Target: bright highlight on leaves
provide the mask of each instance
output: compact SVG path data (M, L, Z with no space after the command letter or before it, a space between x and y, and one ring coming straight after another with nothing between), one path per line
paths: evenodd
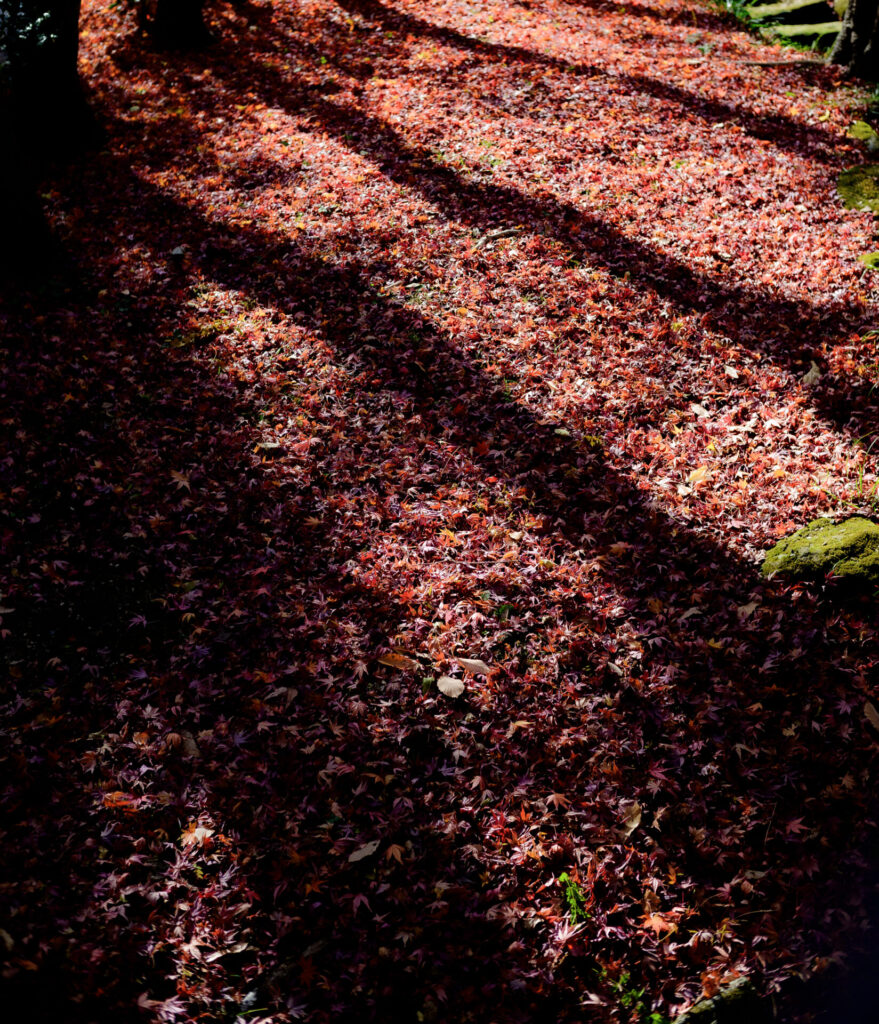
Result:
M181 845L185 847L194 846L204 846L215 834L214 830L192 822L181 835L180 840Z

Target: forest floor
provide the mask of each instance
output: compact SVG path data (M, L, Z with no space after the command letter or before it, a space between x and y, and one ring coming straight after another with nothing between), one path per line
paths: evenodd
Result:
M62 274L8 292L2 308L2 634L12 682L4 691L0 929L4 1000L22 999L34 1021L604 1021L659 1024L737 975L775 993L791 978L830 971L863 941L876 863L879 738L864 710L877 695L878 617L873 599L759 578L762 551L815 516L877 511L877 282L857 257L877 248L871 214L845 211L834 194L838 171L866 157L846 128L862 114L867 90L744 33L728 18L692 1L243 0L211 10L214 45L197 56L154 53L123 14L86 0L81 70L107 141L45 180L43 202L68 264Z

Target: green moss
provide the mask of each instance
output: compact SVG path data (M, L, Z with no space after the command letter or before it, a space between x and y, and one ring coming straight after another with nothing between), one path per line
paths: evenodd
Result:
M767 1024L771 1016L768 1003L760 999L751 982L746 978L739 978L723 988L712 998L701 1000L677 1019L676 1024Z
M826 518L816 520L781 541L767 552L761 570L764 576L774 573L801 580L821 578L831 573L852 582L879 583L879 525L861 517L853 517L837 524Z
M863 165L845 170L839 176L837 186L839 195L844 205L849 209L868 210L879 214L879 165Z
M848 128L847 135L851 138L866 142L871 150L874 148L876 143L879 142L879 135L870 124L862 120L857 120Z

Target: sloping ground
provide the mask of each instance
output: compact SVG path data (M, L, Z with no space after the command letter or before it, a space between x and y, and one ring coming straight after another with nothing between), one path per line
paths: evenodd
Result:
M245 1L216 13L216 45L203 56L154 55L105 4L86 3L83 71L108 132L108 145L47 183L47 205L76 273L7 298L3 331L2 631L10 669L3 740L2 943L6 1002L25 1005L23 1020L242 1020L661 1021L736 973L772 992L790 975L820 971L861 940L876 832L872 806L878 738L864 711L876 688L876 609L871 599L759 579L760 551L817 515L873 510L877 281L856 258L875 247L870 214L843 210L834 195L836 174L861 156L845 132L861 98L830 69L755 65L786 58L693 3ZM441 674L465 683L456 699L436 687Z

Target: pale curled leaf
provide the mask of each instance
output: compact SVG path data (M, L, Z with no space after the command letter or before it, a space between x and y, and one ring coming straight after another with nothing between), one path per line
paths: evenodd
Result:
M636 800L621 807L623 818L623 832L626 839L637 829L641 822L642 814L642 809L640 805Z
M240 941L227 948L217 950L207 955L204 959L206 963L211 963L225 956L232 955L236 955L246 951L249 947L248 942Z
M867 701L864 707L864 714L869 723L876 729L879 730L879 712L873 702Z
M801 378L803 384L808 385L816 384L821 379L821 373L817 364L813 361L811 361L810 369Z
M201 751L193 734L187 730L181 730L180 734L181 740L181 748L183 756L197 758L201 757Z
M487 674L491 671L490 666L480 659L456 658L457 663L466 670L476 674Z
M373 840L360 847L349 855L348 860L349 863L355 863L365 859L375 854L380 845L380 840Z
M437 686L441 693L448 697L453 699L458 697L464 692L465 688L464 684L461 680L445 675L441 675L437 681Z

